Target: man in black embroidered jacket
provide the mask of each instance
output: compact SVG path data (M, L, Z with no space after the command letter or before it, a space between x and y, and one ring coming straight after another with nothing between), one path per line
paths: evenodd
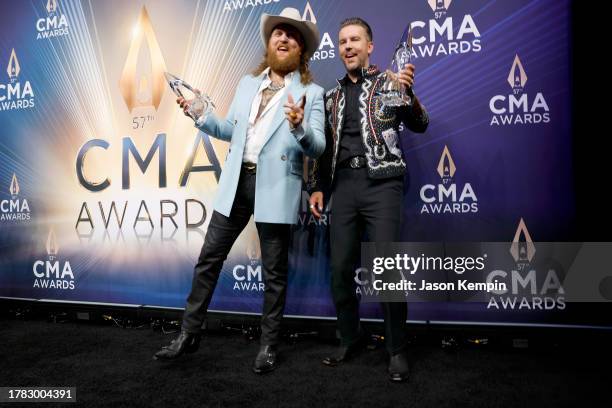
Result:
M399 126L401 121L411 131L421 133L425 131L429 122L427 113L411 89L414 82L414 65L408 64L399 74L399 81L408 88L414 104L398 108L383 105L378 94L390 72L382 73L368 62L373 48L372 33L368 24L360 18L350 18L341 23L339 38L340 55L347 71L336 87L326 93L326 151L313 167L310 180L311 188L310 209L318 218L323 208L324 194L331 193L333 199L330 229L331 255L331 286L341 338L341 346L335 354L323 360L324 365L334 366L345 361L365 347L367 338L359 323L359 302L355 290L355 266L359 258L360 241L364 231L369 241L390 242L399 240L403 192L403 183L406 166L399 145ZM405 353L407 306L405 302L382 303L385 321L385 338L390 357L388 372L392 381L404 381L408 375L408 365Z

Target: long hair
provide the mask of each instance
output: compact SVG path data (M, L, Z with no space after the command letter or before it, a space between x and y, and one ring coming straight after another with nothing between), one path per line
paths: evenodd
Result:
M299 70L301 83L304 85L310 84L313 80L313 76L309 68L309 56L302 51L300 58ZM268 56L266 51L263 56L262 60L252 73L254 76L258 76L268 67L267 58Z

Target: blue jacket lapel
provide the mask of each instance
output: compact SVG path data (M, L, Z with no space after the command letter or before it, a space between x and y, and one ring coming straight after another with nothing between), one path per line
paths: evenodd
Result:
M246 88L243 101L245 102L244 111L247 115L247 119L248 119L253 101L256 96L260 86L263 80L263 76L261 75L255 77L251 77L251 81L248 81L248 85Z

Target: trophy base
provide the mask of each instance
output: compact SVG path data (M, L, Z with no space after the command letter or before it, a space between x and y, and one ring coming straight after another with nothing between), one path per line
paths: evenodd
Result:
M211 110L208 103L200 97L196 96L191 102L188 111L189 116L196 122L199 118L207 113Z
M395 91L380 93L381 97L380 98L381 103L386 106L393 107L412 106L412 98L408 95Z

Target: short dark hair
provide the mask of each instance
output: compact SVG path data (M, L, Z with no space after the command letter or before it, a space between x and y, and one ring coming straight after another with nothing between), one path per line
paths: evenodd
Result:
M346 19L342 21L340 25L340 29L344 28L346 26L352 25L356 25L360 26L364 28L367 34L369 42L370 41L372 41L373 37L371 27L366 21L359 17L352 17Z

